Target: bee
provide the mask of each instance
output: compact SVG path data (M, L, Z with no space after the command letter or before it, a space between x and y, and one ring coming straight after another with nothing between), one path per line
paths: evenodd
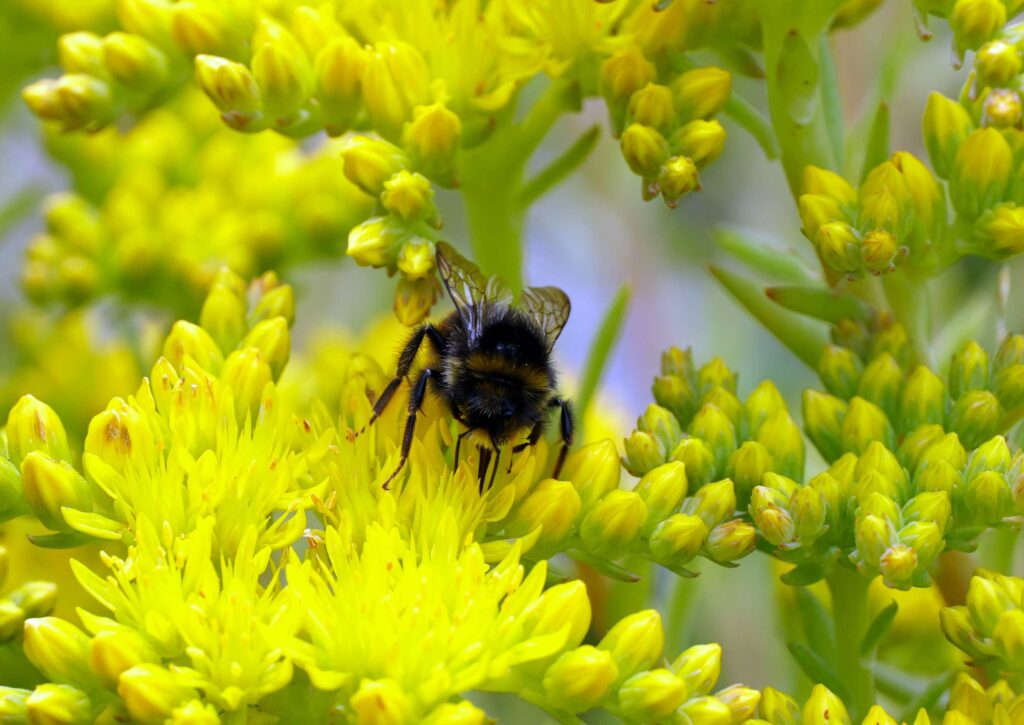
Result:
M552 475L557 478L575 434L571 404L557 393L557 378L552 362L552 349L569 317L571 306L568 296L556 287L534 287L523 289L517 306L512 304L512 292L496 277L486 278L476 266L443 241L437 244L437 270L456 309L436 326L428 322L418 326L398 356L396 377L386 386L375 403L368 425L372 425L386 409L403 380L409 377L420 347L426 342L435 353L433 362L418 372L412 382L398 465L382 485L386 490L407 462L418 414L430 390L446 403L453 417L467 429L457 436L454 462L457 467L462 440L476 431L490 444L481 446L478 475L481 493L493 452L495 459L489 485L493 485L503 446L518 439L512 450L513 455L535 445L543 435L550 409L558 409L561 447Z

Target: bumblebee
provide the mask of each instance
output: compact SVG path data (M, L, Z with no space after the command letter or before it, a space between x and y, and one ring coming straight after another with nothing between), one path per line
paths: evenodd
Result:
M476 266L443 241L438 243L436 257L440 277L456 309L436 326L428 322L418 327L398 356L396 377L387 385L375 403L368 425L372 425L387 407L404 379L409 377L420 347L426 342L435 353L433 362L417 373L411 387L399 463L382 486L386 489L403 468L409 455L418 414L428 392L432 391L446 403L453 417L467 429L457 436L454 462L457 467L462 440L476 431L483 435L489 446L480 445L479 477L481 493L493 453L492 485L498 468L502 447L518 439L512 450L513 455L536 444L544 432L549 411L558 408L561 448L552 475L558 477L575 433L570 403L556 393L556 376L551 359L553 347L569 317L571 306L567 294L555 287L524 288L517 305L513 305L511 291L496 277L486 278Z

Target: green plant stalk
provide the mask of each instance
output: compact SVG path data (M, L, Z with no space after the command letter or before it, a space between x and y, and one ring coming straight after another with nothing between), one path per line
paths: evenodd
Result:
M868 589L871 581L852 569L836 566L826 579L832 598L836 653L836 671L840 679L846 687L850 697L849 705L851 718L856 722L863 718L875 701L875 686L873 672L861 662L861 646L870 625L868 606Z
M898 270L882 276L882 283L886 296L896 318L903 326L907 333L916 362L931 364L930 353L931 332L930 328L927 280L917 276L906 270Z
M629 286L625 284L619 291L607 310L600 326L591 344L576 399L576 416L580 423L580 437L582 440L582 425L586 414L611 355L620 336L628 309L631 293Z
M460 164L460 187L465 205L471 245L474 257L484 273L500 275L517 294L523 288L523 232L529 205L522 203L527 163L541 142L561 115L573 107L575 86L572 82L552 81L518 123L511 122L495 131L487 141L464 154Z
M985 568L1012 576L1020 530L1015 528L1001 528L993 531L984 540L978 553L981 565Z

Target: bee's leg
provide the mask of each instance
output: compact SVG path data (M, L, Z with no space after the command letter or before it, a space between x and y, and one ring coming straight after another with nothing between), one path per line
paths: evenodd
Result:
M496 476L496 474L500 464L501 452L501 447L495 447L495 459L493 467L488 485L488 489L494 488L493 487Z
M553 478L558 478L560 473L569 449L572 445L574 440L574 424L571 404L567 401L560 398L553 398L549 404L550 407L558 407L560 410L560 436L563 444L559 453L552 475Z
M484 490L484 484L487 472L489 468L492 454L492 449L482 446L478 446L478 448L480 455L478 466L479 491L482 494Z
M381 416L403 380L409 373L422 343L425 337L433 345L438 353L442 352L444 347L444 341L439 331L430 323L426 323L417 329L403 349L399 357L395 377L384 389L374 405L372 414L369 420L355 435L361 434Z
M459 434L456 438L456 443L453 461L453 471L457 471L459 463L460 451L463 438L472 433L474 429L469 429Z
M514 460L514 456L529 447L535 446L542 435L545 427L545 421L543 418L535 424L530 433L526 442L518 444L512 448L510 459L506 473L511 473Z
M413 438L417 415L421 408L424 400L428 384L431 379L440 376L440 371L425 368L419 376L411 392L408 407L408 414L404 431L399 462L396 468L384 482L382 487L387 490L391 482L403 468L408 458Z

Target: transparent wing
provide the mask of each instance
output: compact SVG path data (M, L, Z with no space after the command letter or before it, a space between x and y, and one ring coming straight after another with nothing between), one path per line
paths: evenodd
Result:
M547 340L549 348L553 347L568 319L571 309L571 304L567 295L559 288L549 286L545 287L529 287L523 290L520 300L520 306L543 331Z
M511 304L512 294L508 287L497 277L486 278L474 263L464 257L446 242L438 242L436 258L439 273L452 301L471 334L480 335L484 310L490 306Z

